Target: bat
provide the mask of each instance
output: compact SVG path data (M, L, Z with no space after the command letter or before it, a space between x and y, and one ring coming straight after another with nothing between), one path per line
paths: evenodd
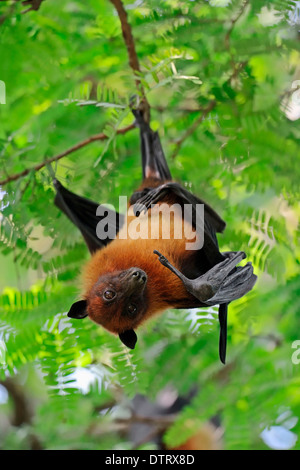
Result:
M162 147L158 132L154 132L144 118L142 110L131 108L140 134L143 178L141 186L131 195L126 215L121 214L73 193L67 189L55 178L54 183L56 190L55 204L80 230L92 256L83 269L83 288L82 299L74 303L68 313L69 317L79 319L87 317L119 337L127 347L134 349L137 341L136 329L148 319L170 308L194 308L219 305L219 322L220 326L219 355L221 362L225 363L227 338L227 312L229 303L247 294L254 286L256 279L251 262L243 266L237 266L246 256L244 252L220 252L216 233L222 233L226 225L219 215L206 202L194 195L178 182L173 181ZM99 226L103 228L101 237L97 236ZM183 216L187 207L187 217Z

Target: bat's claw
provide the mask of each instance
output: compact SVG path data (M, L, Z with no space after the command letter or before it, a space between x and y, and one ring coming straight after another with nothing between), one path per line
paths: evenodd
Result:
M150 207L153 202L153 198L151 192L151 191L139 199L134 205L134 206L133 210L136 217L139 217L142 213L146 213Z
M168 259L159 252L156 250L154 250L153 253L159 256L159 259L160 263L166 267L170 267L170 263L169 263Z
M150 206L155 204L161 200L168 189L167 190L169 184L167 183L155 188L154 188L150 190L135 203L134 208L134 215L139 216L142 212L146 213Z
M138 217L143 213L146 213L147 210L145 206L139 202L138 202L134 204L133 211L135 216Z

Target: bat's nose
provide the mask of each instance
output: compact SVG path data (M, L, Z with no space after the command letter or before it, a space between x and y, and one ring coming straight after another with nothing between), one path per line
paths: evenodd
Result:
M139 282L141 283L145 283L147 280L147 276L145 272L142 269L138 268L134 268L131 275L134 280Z

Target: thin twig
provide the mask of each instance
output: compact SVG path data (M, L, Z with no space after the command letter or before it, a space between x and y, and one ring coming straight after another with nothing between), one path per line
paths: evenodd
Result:
M225 46L230 56L230 60L232 68L235 69L236 65L234 57L231 50L230 39L231 41L231 35L233 31L236 24L243 14L246 8L249 3L249 0L244 0L240 9L236 17L235 17L231 20L231 24L225 36L224 41Z
M0 182L0 187L8 183L19 179L27 175L32 171L36 172L51 163L57 161L66 156L80 149L93 142L105 140L109 137L104 133L99 133L84 140L80 142L61 153L57 155L47 159L40 163L32 167L27 168L20 172L9 176L5 179ZM135 128L135 124L131 124L123 128L117 130L115 134L125 134L129 131Z
M185 107L180 107L176 108L176 112L183 113L189 113L187 114L196 113L202 112L206 109L202 107L195 107L183 106ZM169 112L173 112L174 110L175 109L171 106L155 105L157 106L151 106L151 110L152 109L160 113L167 111Z
M154 416L145 416L134 413L128 418L122 419L122 418L115 420L119 423L126 424L137 424L135 423L152 425L160 427L169 427L175 420L177 416L177 414L164 415Z
M174 150L171 156L172 159L174 159L178 153L183 143L188 137L194 133L197 128L202 122L206 117L208 113L214 109L217 103L216 100L212 100L208 105L202 112L202 113L186 131L181 138L177 140L175 149Z
M228 50L230 47L230 37L237 22L243 14L246 8L249 3L249 0L244 0L242 4L242 6L238 13L236 17L231 20L231 24L230 27L227 32L225 38L225 45Z

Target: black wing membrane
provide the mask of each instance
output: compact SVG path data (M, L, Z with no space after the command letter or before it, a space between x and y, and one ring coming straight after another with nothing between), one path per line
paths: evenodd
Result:
M124 216L120 214L102 206L101 215L95 215L100 205L86 198L77 195L68 190L55 178L53 182L56 189L55 205L66 215L81 232L90 252L92 253L99 249L101 249L114 239L124 222ZM106 229L106 237L98 238L96 231L97 225L105 218Z

